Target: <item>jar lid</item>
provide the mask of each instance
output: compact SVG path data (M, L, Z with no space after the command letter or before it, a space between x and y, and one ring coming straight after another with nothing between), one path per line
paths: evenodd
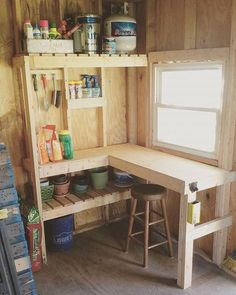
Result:
M59 133L59 135L69 135L70 134L69 130L61 130Z

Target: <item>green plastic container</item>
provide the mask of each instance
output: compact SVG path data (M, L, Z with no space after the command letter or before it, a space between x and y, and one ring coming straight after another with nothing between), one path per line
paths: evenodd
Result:
M73 147L72 140L70 134L68 130L63 130L59 132L59 139L62 144L63 148L63 155L64 159L73 159Z
M102 189L106 187L108 180L108 171L106 167L102 167L100 168L91 169L90 171L91 175L92 184L95 189Z

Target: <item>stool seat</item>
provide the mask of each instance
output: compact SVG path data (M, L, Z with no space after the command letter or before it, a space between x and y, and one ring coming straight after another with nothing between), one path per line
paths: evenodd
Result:
M166 188L155 184L137 184L132 187L131 191L132 201L131 211L128 230L126 246L126 252L128 252L129 244L131 239L135 241L144 245L144 261L143 263L144 267L148 267L148 250L162 245L167 244L168 246L170 256L173 256L173 251L170 233L167 214L166 207L166 198L167 192ZM164 236L165 240L151 245L149 245L149 230L152 230L158 233L163 237ZM150 205L156 201L160 202L162 214L156 211L151 207L150 211ZM133 226L135 221L138 221L143 227L144 225L144 230L133 232ZM141 201L145 203L145 208L143 212L136 212L137 202ZM163 223L165 228L165 234L157 231L153 226ZM158 216L158 219L149 221L151 212ZM144 235L144 239L142 243L137 237L140 235ZM140 218L140 216L144 216L144 219Z
M167 191L165 187L159 185L153 184L137 184L133 186L131 190L131 195L134 199L146 201L157 201L162 199L165 198L166 194Z

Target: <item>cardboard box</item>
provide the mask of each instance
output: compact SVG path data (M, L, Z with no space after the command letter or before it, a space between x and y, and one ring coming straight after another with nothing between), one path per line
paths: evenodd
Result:
M27 52L30 53L72 53L74 52L73 47L73 40L60 40L50 39L46 40L42 39L31 39L27 40Z
M188 223L193 224L201 223L200 222L200 215L201 207L201 203L197 201L196 201L192 203L188 203L188 217L187 219Z

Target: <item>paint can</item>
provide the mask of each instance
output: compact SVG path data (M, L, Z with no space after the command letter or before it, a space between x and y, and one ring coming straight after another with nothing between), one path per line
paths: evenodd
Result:
M99 15L91 14L85 14L87 15L79 16L77 18L77 22L81 25L78 33L74 34L74 40L75 46L74 49L76 53L97 53L99 52L100 34L100 28L101 18ZM77 47L76 44L77 44L79 45Z

